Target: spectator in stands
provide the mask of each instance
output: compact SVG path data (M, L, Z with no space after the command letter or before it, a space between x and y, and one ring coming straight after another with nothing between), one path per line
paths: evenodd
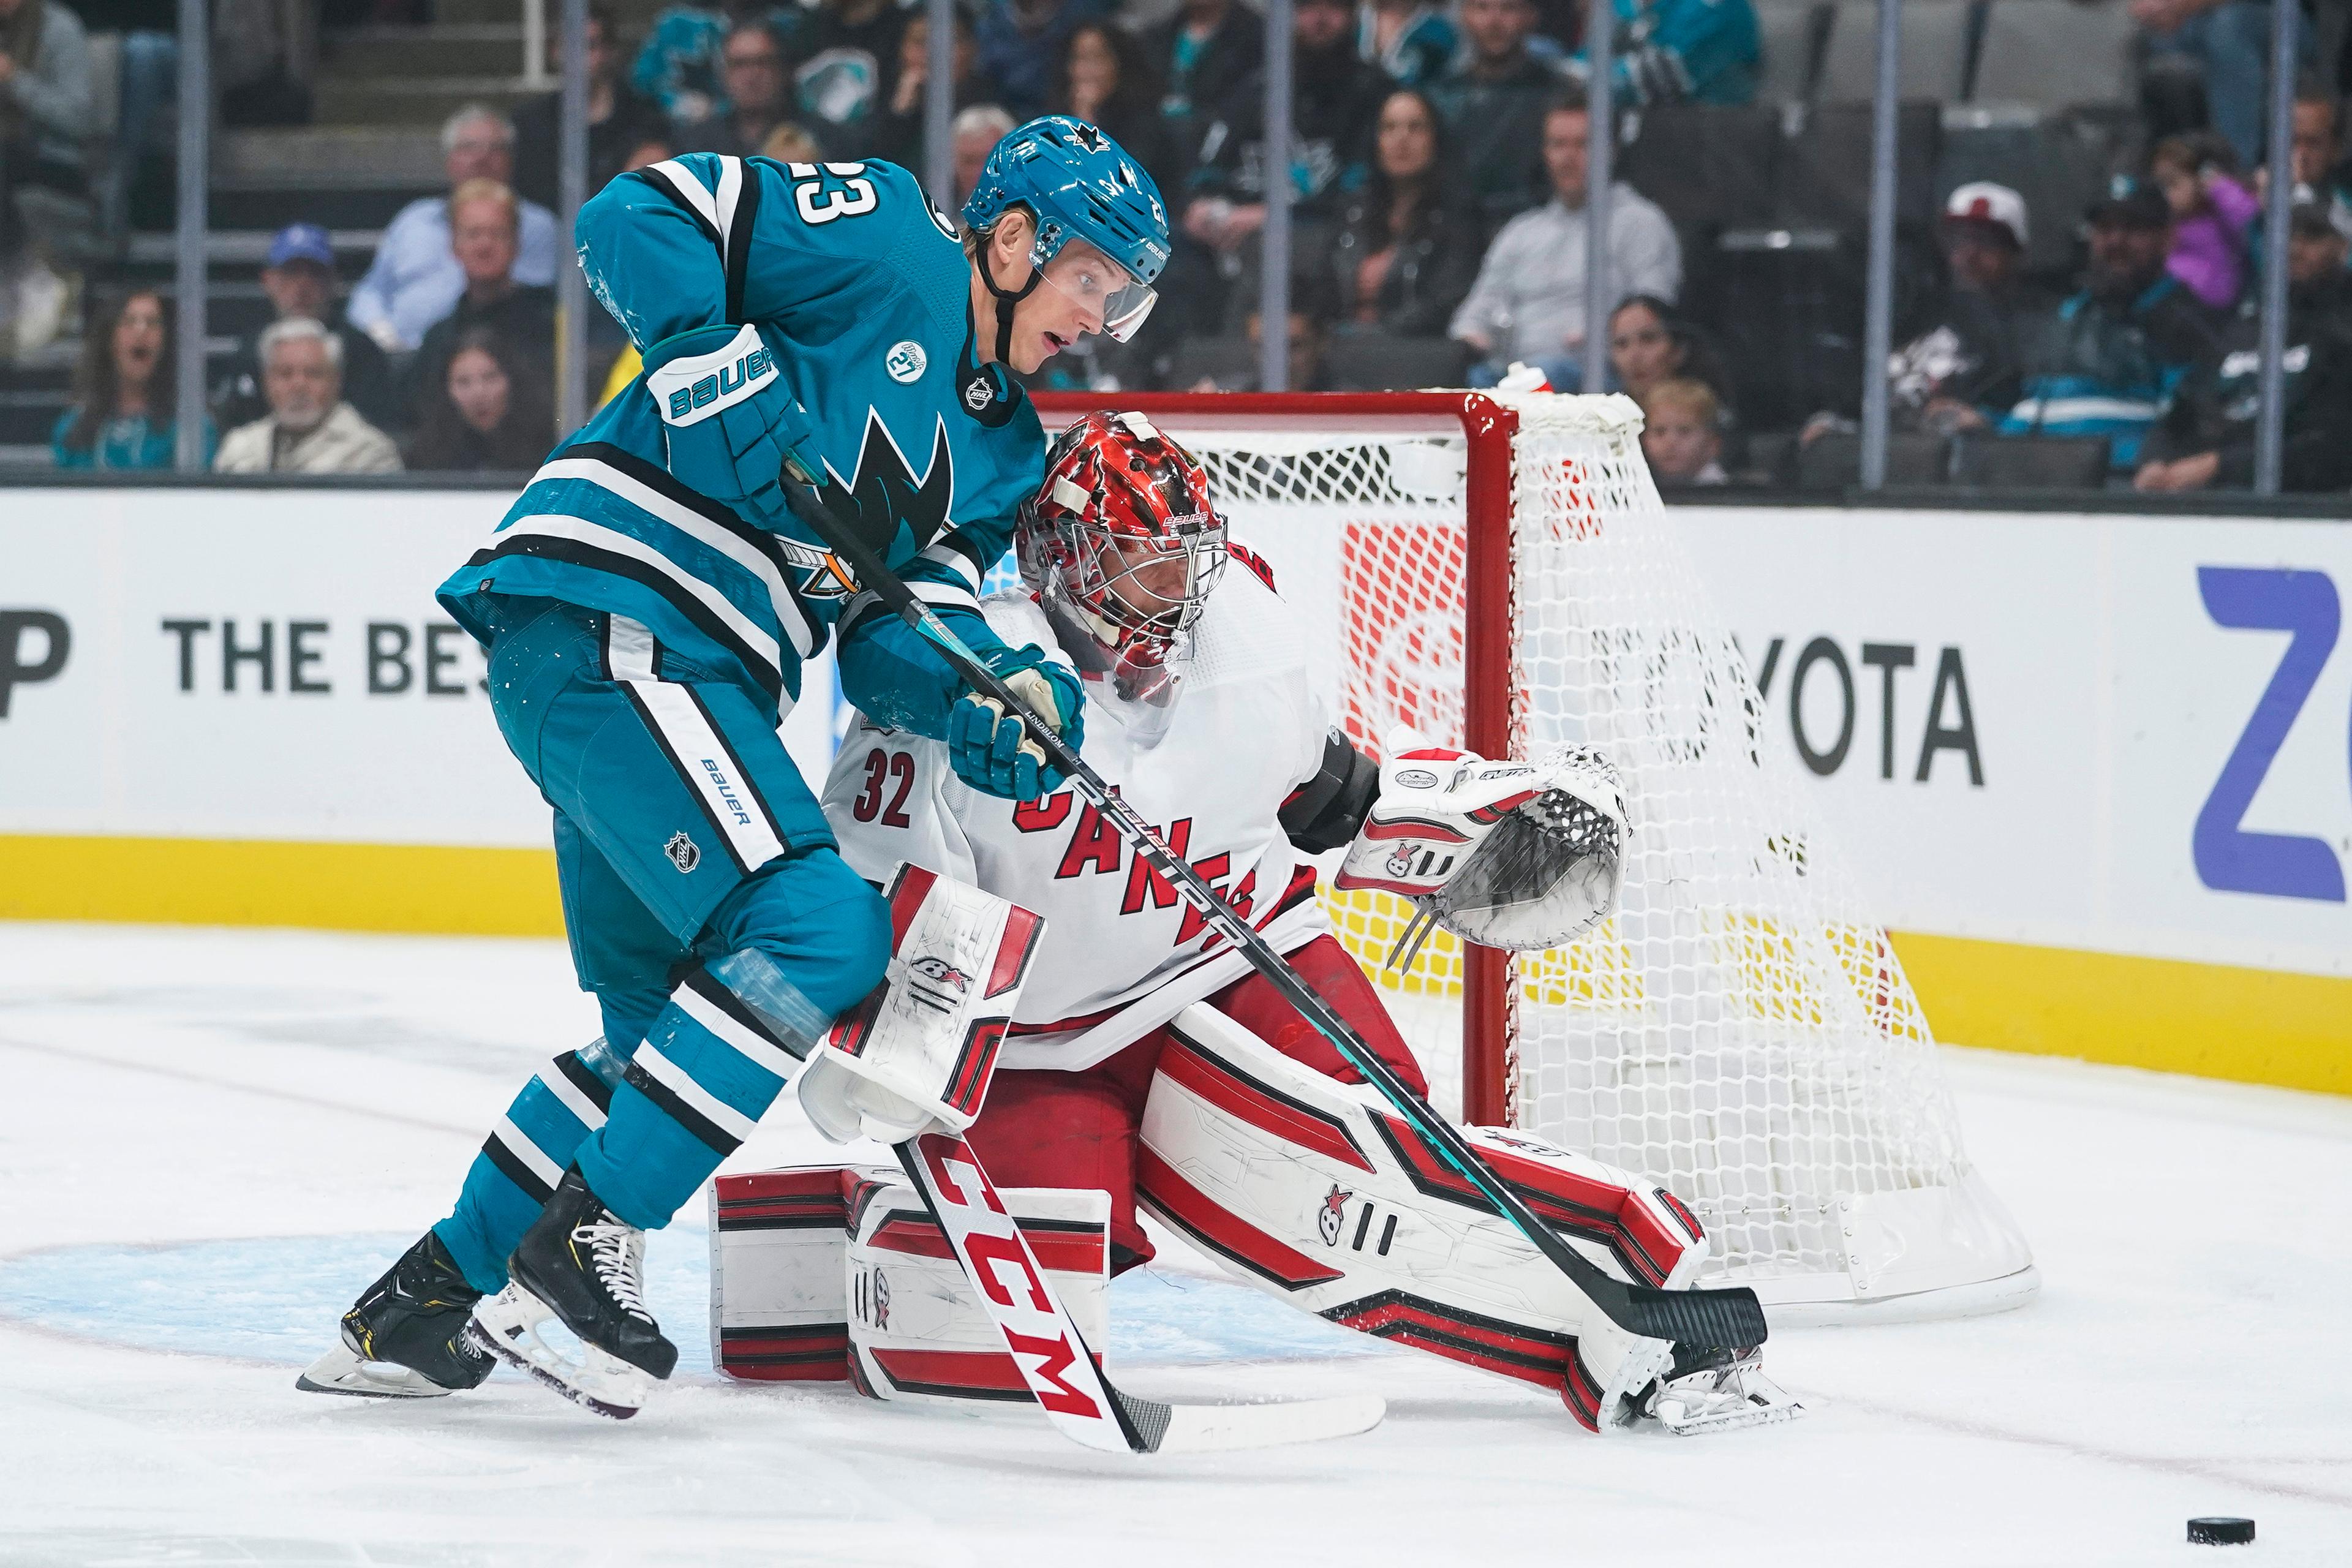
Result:
M1195 154L1212 120L1235 87L1262 64L1264 30L1259 16L1235 0L1182 0L1176 16L1144 35L1144 52L1149 65L1164 88L1160 108L1169 142L1188 160ZM1189 165L1177 173L1180 184L1190 171ZM1165 192L1172 200L1181 200L1174 190Z
M2304 193L2325 205L2332 225L2352 240L2352 164L2341 160L2340 106L2336 91L2318 78L2306 72L2299 79L2292 121L2292 167L2300 201ZM2266 189L2268 167L2256 173L2255 188L2258 195Z
M130 293L87 333L75 383L76 400L58 420L52 435L52 458L60 469L169 469L174 464L176 428L175 372L171 313L160 294L151 289ZM215 427L205 419L203 458L209 463L215 442Z
M1390 85L1382 73L1355 58L1349 0L1295 0L1293 124L1290 167L1293 256L1305 271L1318 271L1344 195L1362 184L1371 132ZM1228 286L1238 283L1244 297L1254 291L1258 243L1266 213L1266 173L1264 166L1264 67L1234 87L1203 139L1182 216L1183 234L1214 257L1217 275Z
M880 107L870 142L873 155L920 173L925 160L925 111L929 68L929 16L919 9L909 14L901 37L898 62L890 96ZM970 16L960 7L953 11L954 25L950 72L951 111L960 111L985 99L985 87L976 73L977 49Z
M340 342L339 363L342 395L364 419L380 425L396 420L398 405L388 361L373 339L343 320L337 300L339 282L331 237L316 224L295 223L275 235L258 280L274 310L273 322L306 317L321 322ZM259 345L267 326L241 342L226 376L215 386L213 412L223 428L234 430L269 414Z
M2166 268L2207 309L2222 313L2236 304L2244 285L2249 232L2261 208L2257 198L2239 182L2228 142L2209 132L2160 141L2150 156L2151 177L2171 210L2173 240Z
M1330 390L1324 376L1323 355L1326 341L1321 322L1322 311L1315 289L1297 289L1288 310L1288 351L1286 368L1286 390L1294 392ZM1263 341L1263 312L1255 309L1247 315L1244 334L1247 351L1245 358L1230 356L1229 339L1216 346L1223 362L1214 373L1198 376L1186 390L1196 392L1257 392L1265 389L1259 369Z
M1467 195L1490 229L1537 205L1544 198L1543 162L1537 154L1542 142L1546 110L1561 91L1562 79L1553 67L1532 55L1528 47L1536 15L1528 0L1462 0L1460 18L1465 45L1453 68L1429 89L1456 148Z
M617 31L609 0L595 0L589 8L585 36L588 85L587 180L583 197L593 195L622 170L637 165L640 151L652 143L669 144L669 128L658 107L623 82ZM519 195L552 211L560 205L561 90L528 100L513 111L515 188ZM551 29L548 46L551 69L560 75L562 56L560 30Z
M771 132L760 149L761 155L783 163L809 163L822 161L824 153L814 136L804 127L794 121L786 121Z
M784 47L779 33L761 19L740 22L727 36L721 50L721 64L728 107L680 133L682 149L743 156L757 154L767 135L786 120L790 112L789 75Z
M1084 21L1109 18L1113 7L1105 0L986 0L976 26L981 68L994 88L998 99L1021 120L1042 111L1054 89L1055 68L1073 30Z
M1003 137L1015 128L1016 122L1003 108L992 103L984 103L959 111L951 124L954 201L959 207L970 195L992 151Z
M2321 205L2306 202L2294 210L2289 255L2290 287L2283 370L2284 388L2282 487L2288 491L2343 491L2352 487L2352 330L2343 312L2347 246ZM2253 479L2256 414L2260 406L2261 319L2259 300L2248 300L2224 330L2221 357L2202 366L2145 441L2134 486L2147 492L2250 488Z
M1331 255L1337 317L1342 330L1379 331L1401 337L1442 337L1476 274L1481 247L1477 216L1454 187L1444 125L1426 93L1408 87L1390 93L1377 118L1370 175L1363 190L1349 196L1342 207Z
M259 353L268 413L263 417L231 430L222 443L213 467L223 473L375 473L397 471L401 466L398 450L389 437L366 421L342 395L341 364L344 346L341 339L320 321L302 316L278 320L260 333Z
M96 219L86 165L86 144L97 128L92 107L92 76L86 33L79 17L59 0L0 0L0 353L26 358L54 340L64 321L71 292L59 269L71 273L75 258L87 247Z
M2016 190L1980 181L1957 187L1948 198L1939 231L1949 278L1923 319L1923 328L1894 352L1889 367L1890 416L1895 429L1946 435L1984 427L2000 418L2022 397L2025 359L2056 309L2056 300L2023 276L2029 233L2027 207ZM1804 440L1850 423L1819 414L1805 428Z
M1435 82L1450 68L1460 45L1460 36L1444 9L1424 0L1360 0L1357 41L1360 58L1376 66L1401 86L1423 86Z
M1638 400L1645 420L1641 443L1654 476L1660 484L1711 486L1726 484L1728 479L1720 461L1722 447L1721 410L1714 393L1702 382L1675 376L1654 384Z
M459 337L436 385L408 457L411 469L438 471L528 471L541 464L554 437L548 378L541 369L517 358L493 328L478 325L467 329Z
M782 35L796 63L793 75L792 99L800 119L836 159L861 158L872 153L878 112L891 98L901 55L902 37L911 12L891 0L822 0L814 9L799 9L797 24Z
M2170 211L2163 196L2147 183L2119 176L2108 195L2090 209L2090 258L2083 289L2060 305L2032 352L2021 399L1997 426L2001 436L2107 437L2112 467L2122 476L2137 470L2139 444L2149 426L2164 415L2185 378L2220 357L2206 314L2181 285L2164 271L2170 241Z
M1611 367L1614 388L1640 401L1653 387L1671 379L1696 380L1715 394L1719 408L1727 406L1727 381L1715 354L1698 331L1665 300L1642 292L1623 299L1612 312L1609 321Z
M1612 83L1621 101L1635 108L1685 100L1713 105L1744 105L1753 100L1760 56L1757 21L1750 0L1609 0L1614 19ZM1577 52L1570 68L1580 79L1590 75L1583 50Z
M390 353L416 349L428 328L449 314L467 288L467 275L452 247L452 197L427 197L404 205L385 230L373 262L352 296L347 317ZM446 171L453 192L475 180L508 185L512 174L513 133L504 119L485 107L461 108L445 125L442 135ZM525 201L520 207L520 246L512 274L517 283L535 287L551 286L560 248L554 217L545 207Z
M1507 223L1486 254L1473 288L1451 323L1450 333L1486 361L1472 373L1472 384L1491 385L1510 362L1525 362L1542 369L1556 390L1573 390L1581 385L1580 354L1586 333L1587 182L1591 115L1580 90L1570 89L1544 117L1541 145L1554 195L1549 204ZM1612 183L1608 242L1611 285L1616 300L1639 293L1671 301L1679 291L1682 272L1679 242L1662 210L1622 184Z
M2163 78L2186 78L2193 87L2200 85L2209 124L2230 142L2242 168L2263 162L2265 114L2263 86L2267 69L2272 6L2269 0L2130 0L2130 11L2141 26L2152 84L2163 97ZM2179 110L2159 112L2155 118L2159 134L2191 129L2192 124L2174 122ZM2311 58L2311 30L2306 26L2299 30L2304 60Z
M1055 66L1047 107L1051 112L1068 114L1096 124L1115 139L1160 184L1164 199L1176 196L1182 173L1160 114L1160 92L1143 62L1140 46L1123 29L1104 21L1086 21L1071 28Z
M461 185L451 199L453 244L463 272L464 290L449 313L426 331L412 369L412 405L420 413L439 395L449 357L471 331L484 327L498 335L511 361L523 366L544 385L552 385L554 347L554 301L551 289L519 284L514 275L519 238L518 202L509 188L488 180Z

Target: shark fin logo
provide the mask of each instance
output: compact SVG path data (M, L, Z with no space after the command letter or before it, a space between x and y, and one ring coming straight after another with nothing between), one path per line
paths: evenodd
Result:
M818 494L832 514L850 520L858 538L887 561L903 529L918 552L951 526L950 513L954 493L953 460L944 418L935 416L935 439L925 468L919 478L877 410L869 409L860 451L851 476L845 482L828 459ZM803 574L798 589L804 597L840 599L857 591L847 566L822 546L785 537L780 540L789 562Z

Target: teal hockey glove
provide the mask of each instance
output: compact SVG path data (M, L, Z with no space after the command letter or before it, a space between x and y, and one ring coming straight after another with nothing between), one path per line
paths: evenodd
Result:
M1045 763L1043 750L1027 738L1024 721L1004 713L994 701L969 690L950 710L946 738L952 767L959 777L971 788L999 797L1027 801L1053 792L1064 783L1064 775ZM1034 646L980 650L982 660L1042 716L1053 721L1064 741L1075 750L1083 744L1082 690L1077 675L1066 666L1047 660L1041 649Z
M666 338L645 350L645 383L666 426L669 472L702 495L763 514L780 513L784 506L777 478L783 458L810 438L814 424L795 401L756 328L748 325L704 327ZM823 470L812 451L801 460L812 473Z

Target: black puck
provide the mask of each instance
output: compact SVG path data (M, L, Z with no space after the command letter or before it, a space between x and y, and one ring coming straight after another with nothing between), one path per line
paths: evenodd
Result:
M2187 1541L2191 1543L2227 1544L2252 1543L2255 1538L2255 1524L2252 1519L2232 1517L2191 1518L2187 1524Z

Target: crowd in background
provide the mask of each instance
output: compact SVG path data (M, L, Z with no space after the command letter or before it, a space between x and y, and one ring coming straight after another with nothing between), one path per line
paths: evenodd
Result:
M1286 334L1293 388L1493 384L1517 364L1578 390L1588 332L1606 332L1609 385L1643 404L1652 467L1666 483L1724 482L1752 437L1724 351L1680 305L1691 270L1664 190L1613 184L1604 245L1615 307L1603 323L1587 322L1588 174L1595 129L1586 98L1586 0L1295 0L1291 166L1294 235ZM2261 129L2269 5L2247 0L2083 0L2127 6L2145 37L2146 79L2132 162L2087 211L2033 212L2015 188L1978 181L1953 191L1908 286L1889 377L1896 431L1907 435L2100 438L2112 483L2165 491L2250 482L2263 191L2278 170ZM468 108L443 129L447 191L399 211L346 296L328 234L300 222L275 236L261 279L276 319L244 342L212 392L208 438L225 471L529 468L554 440L557 95L503 114ZM1102 124L1156 178L1177 238L1151 327L1131 346L1096 339L1051 364L1039 384L1235 390L1255 386L1265 215L1263 18L1237 0L1186 0L1145 24L1109 0L992 0L958 7L951 62L957 199L1003 132L1036 112L1071 112ZM591 7L589 186L682 152L921 164L929 19L890 0L670 6L636 39ZM19 349L52 326L79 222L102 231L112 195L77 174L82 23L75 0L0 0L0 300ZM2352 489L2352 307L2345 285L2352 198L2335 72L2307 50L2286 174L2296 185L2289 259L2287 488ZM171 461L174 409L168 301L143 291L89 310L78 401L57 424L55 459L66 467L157 467ZM1751 0L1610 0L1615 96L1629 123L1671 104L1742 105L1755 97L1762 58ZM2031 233L2043 224L2082 230L2079 272L2061 279L2026 267ZM626 384L635 356L610 319L592 311L591 360L606 395ZM1850 436L1853 409L1828 406L1801 420L1790 450ZM122 114L156 115L149 88L135 104L127 54Z

